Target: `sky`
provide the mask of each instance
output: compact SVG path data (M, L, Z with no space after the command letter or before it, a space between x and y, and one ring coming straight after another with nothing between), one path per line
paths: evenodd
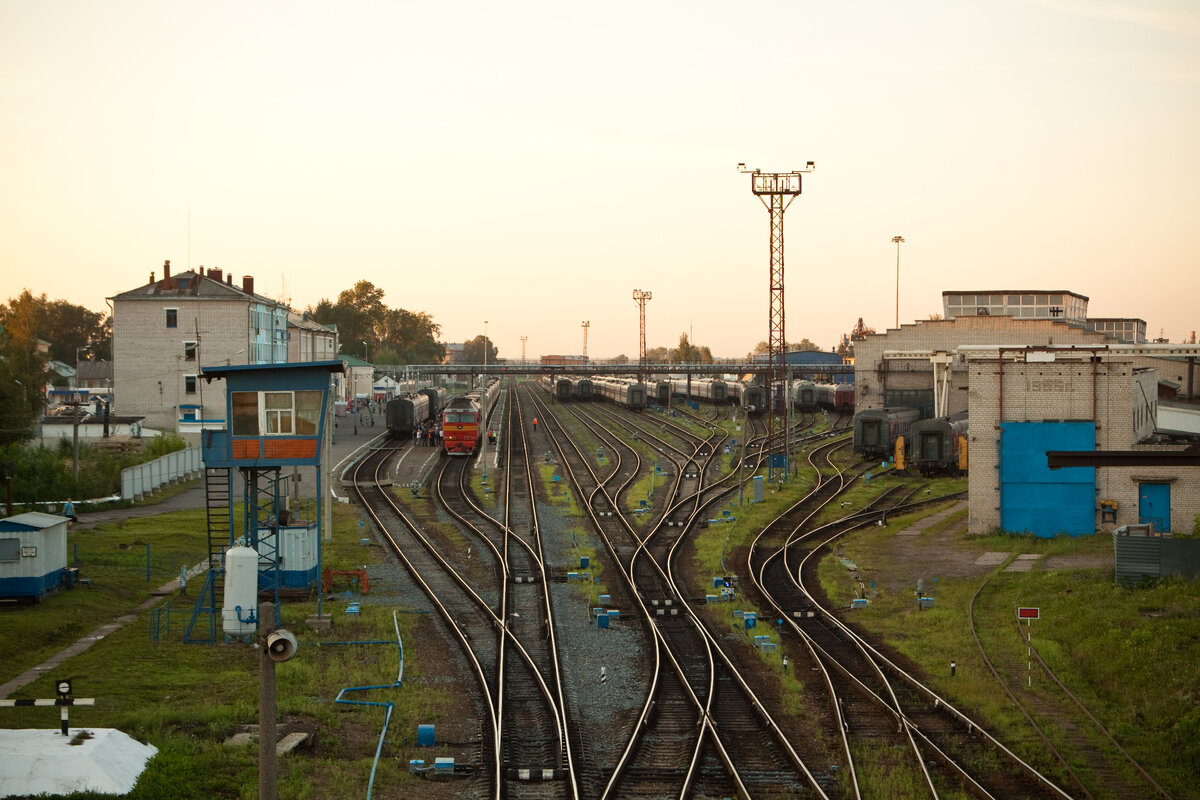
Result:
M141 285L169 259L175 272L201 265L255 278L256 290L302 309L366 279L385 291L386 305L432 314L447 342L488 334L504 358L546 354L581 353L587 320L587 353L594 358L638 353L638 288L654 293L646 305L647 346L675 346L683 333L718 356L741 357L768 336L770 216L735 165L783 173L816 163L785 215L785 334L831 349L860 319L880 332L903 323L940 313L942 291L1048 289L1086 294L1091 317L1141 317L1150 336L1182 341L1200 326L1200 237L1196 231L1200 169L1200 6L1188 0L1086 0L785 2L398 2L235 2L2 0L0 24L0 302L27 289L105 312L105 298Z

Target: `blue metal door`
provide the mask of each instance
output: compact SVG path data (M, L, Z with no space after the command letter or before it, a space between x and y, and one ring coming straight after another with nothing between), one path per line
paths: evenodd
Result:
M1155 531L1167 532L1171 530L1170 511L1170 483L1139 483L1139 524L1152 523Z
M1095 534L1095 467L1075 467L1050 470L1047 465L1046 451L1059 450L1091 451L1095 449L1095 427L1093 422L1015 422L1001 424L1000 461L1001 503L1001 527L1007 532L1031 532L1041 537L1051 537L1063 533L1074 535Z

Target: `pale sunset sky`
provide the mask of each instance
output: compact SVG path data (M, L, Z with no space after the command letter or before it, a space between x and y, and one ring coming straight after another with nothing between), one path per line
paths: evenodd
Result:
M256 278L256 290L303 308L367 278L385 291L387 305L432 314L449 342L488 332L504 358L529 354L580 353L585 319L591 357L638 353L636 288L654 292L647 306L647 346L675 345L684 331L719 356L741 356L767 337L769 217L736 163L772 172L817 166L786 213L786 329L789 342L809 338L828 351L860 318L881 332L896 321L896 234L900 235L900 321L937 314L943 290L1067 289L1090 297L1090 316L1144 318L1150 336L1182 341L1200 324L1200 5L1188 0L1014 0L1010 2L607 2L241 2L0 0L0 301L27 289L103 311L106 297L140 286L170 258L174 272L202 265Z

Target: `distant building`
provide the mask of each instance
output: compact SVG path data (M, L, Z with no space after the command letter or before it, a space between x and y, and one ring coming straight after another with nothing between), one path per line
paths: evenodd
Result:
M542 355L540 362L543 365L583 365L589 363L588 357L580 355Z
M1088 327L1096 332L1103 333L1125 343L1137 344L1146 343L1146 321L1135 318L1088 318L1087 323Z
M1057 320L1084 325L1087 319L1088 297L1064 290L989 290L985 291L947 291L942 293L944 318L949 320L965 316L1007 316L1017 319L1044 319Z
M311 319L305 314L298 314L289 310L287 317L288 334L287 351L287 363L295 363L336 360L338 351L338 336L336 327L319 323Z
M244 276L239 287L219 269L188 271L172 276L167 260L160 280L151 272L148 283L113 296L113 374L114 410L125 416L143 416L149 428L197 434L204 427L223 428L225 403L223 384L206 385L199 377L202 366L287 363L289 347L288 307L281 302L254 293L254 277Z

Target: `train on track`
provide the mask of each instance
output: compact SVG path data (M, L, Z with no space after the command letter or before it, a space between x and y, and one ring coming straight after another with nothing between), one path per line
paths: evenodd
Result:
M385 404L385 424L389 431L407 436L412 434L414 429L431 419L435 418L438 412L445 403L446 390L439 387L431 387L394 398Z
M968 467L968 417L966 411L950 416L916 421L910 425L905 447L908 464L926 476L942 474L956 476L966 472Z
M724 403L728 397L728 387L725 381L719 379L699 378L692 378L689 382L688 378L671 378L670 382L673 395L686 397L693 400L701 400L716 403Z
M641 410L646 406L647 398L646 385L634 380L622 378L596 376L591 379L593 393L614 403L633 410Z
M732 381L727 384L731 397L738 406L752 414L758 415L765 412L765 387L761 384L745 381Z
M539 381L539 385L548 393L559 400L571 400L574 396L574 389L570 378L562 376L542 376Z
M485 386L455 397L448 401L442 413L442 430L444 451L449 455L469 456L478 450L490 414L500 393L500 381L496 378L490 378Z
M830 409L843 413L853 412L855 404L855 388L853 383L835 384L815 383L809 380L795 380L792 385L792 396L794 406L801 410L811 411L820 408Z
M561 401L574 400L587 401L593 398L594 392L592 379L586 378L573 378L562 376L542 376L539 380L539 385L549 394Z
M887 407L862 411L854 415L854 451L865 458L891 458L895 451L898 438L903 436L907 438L911 425L919 419L920 413L918 409L907 407Z

